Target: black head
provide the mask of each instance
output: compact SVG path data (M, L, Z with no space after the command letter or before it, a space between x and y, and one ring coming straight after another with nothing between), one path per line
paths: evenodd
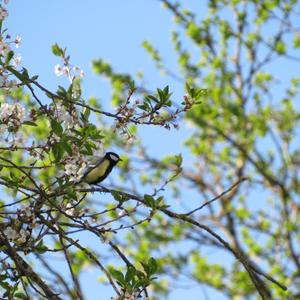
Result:
M112 163L117 164L120 160L121 162L121 159L118 154L117 154L113 152L108 152L105 154L105 158L106 158L112 162Z

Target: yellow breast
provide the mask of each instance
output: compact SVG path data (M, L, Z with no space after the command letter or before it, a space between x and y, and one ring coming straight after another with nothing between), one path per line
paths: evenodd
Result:
M89 172L86 176L84 180L85 181L89 183L92 182L97 181L98 178L102 177L105 173L107 169L109 166L109 162L108 160L104 160L101 164Z

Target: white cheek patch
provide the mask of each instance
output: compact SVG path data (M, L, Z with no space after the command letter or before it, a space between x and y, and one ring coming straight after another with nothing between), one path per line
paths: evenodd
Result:
M110 154L110 158L114 161L118 161L120 159L118 157L112 154Z

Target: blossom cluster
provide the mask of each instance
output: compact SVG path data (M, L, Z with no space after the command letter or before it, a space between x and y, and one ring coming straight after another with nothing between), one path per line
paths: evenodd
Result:
M27 231L23 229L21 229L18 231L13 228L9 226L8 227L7 226L3 232L7 239L10 241L17 242L15 243L20 244L25 243L30 233Z
M2 126L5 125L10 132L16 132L25 119L25 109L18 103L11 104L7 103L2 103L0 106L0 122Z
M54 72L58 77L62 75L66 76L71 82L73 81L75 77L79 75L82 79L85 75L85 74L83 70L78 66L71 67L67 65L61 66L63 65L57 64L56 64L54 68ZM72 74L73 71L73 76Z
M65 75L69 80L71 84L75 79L79 77L83 78L85 75L84 71L78 66L72 66L70 63L70 58L71 57L66 54L66 49L63 49L56 44L52 45L52 50L54 54L54 55L58 56L62 59L63 63L63 65L59 64L55 64L54 71L57 76Z
M68 111L66 107L60 104L56 104L55 106L55 110L52 112L55 114L56 120L65 125L67 129L68 128L72 128L76 125L77 121L76 113L75 109L72 110L70 106L68 109Z
M71 182L76 182L80 181L80 180L84 174L88 164L86 160L82 157L80 155L76 155L78 156L70 157L68 160L65 165L65 176L66 174Z
M8 12L6 8L1 6L0 7L0 20L4 20L8 15ZM3 2L6 4L9 2L7 0Z
M30 207L25 207L25 208L17 210L17 214L18 218L16 219L12 219L10 224L3 230L3 233L8 240L17 244L22 244L29 240L29 239L31 235L31 230L35 225L35 217ZM25 224L26 222L29 226L25 229L22 228L22 224Z
M18 34L13 40L10 34L5 30L0 31L0 57L3 57L6 62L11 62L13 67L16 67L21 64L22 59L20 54L15 54L10 46L14 45L17 50L20 47L22 40ZM5 88L11 88L16 86L17 84L15 80L9 80L9 74L5 67L0 67L0 87ZM5 7L0 4L0 21L3 22L8 16L8 11ZM6 4L9 2L7 0L3 2Z

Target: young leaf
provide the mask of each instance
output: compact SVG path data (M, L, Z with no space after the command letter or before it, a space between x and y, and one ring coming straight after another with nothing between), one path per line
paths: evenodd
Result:
M183 158L182 160L182 156L180 153L179 155L175 155L175 164L177 167L181 167L182 162Z
M145 194L144 196L144 200L148 206L152 208L153 209L155 209L155 199L150 195Z
M25 121L21 124L25 125L32 126L37 126L37 124L31 121Z
M53 131L57 136L61 136L61 135L63 131L63 129L60 123L59 123L54 119L52 119L51 122L51 127Z
M136 273L136 268L135 270L134 266L129 266L126 273L125 277L125 281L128 283L133 280L134 277Z
M56 43L52 45L52 51L55 56L61 56L63 55L63 51L62 48L59 47L57 43Z
M72 156L73 153L72 148L69 144L67 140L65 139L63 139L60 144L61 144L61 145L68 154L68 155Z
M113 278L115 278L121 286L125 286L126 284L125 279L123 273L117 270L114 269L110 271L111 274Z
M10 50L12 51L9 51L6 57L5 62L7 65L13 57L14 55L14 51Z
M62 147L60 143L57 143L53 145L52 148L52 152L56 160L56 161L60 161L60 160L63 156L64 152L64 148Z
M156 273L158 268L157 261L152 257L151 257L148 262L149 275L148 273L149 277L150 276Z

